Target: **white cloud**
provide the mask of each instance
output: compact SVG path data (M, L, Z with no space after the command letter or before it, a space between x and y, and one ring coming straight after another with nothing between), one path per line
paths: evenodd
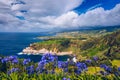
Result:
M0 30L3 31L46 31L65 28L71 28L95 26L109 26L120 25L120 4L117 4L113 9L109 10L104 10L104 8L98 6L102 5L100 4L96 5L90 8L89 9L86 13L78 14L72 10L82 4L83 0L46 0L25 0L25 3L27 4L19 4L11 5L11 3L14 3L14 0L1 0L0 3ZM16 16L21 16L25 17L25 20L21 20L15 17ZM24 13L20 12L20 10L25 10L28 12ZM19 1L21 0L16 0Z
M83 27L88 26L86 27L97 26L109 26L120 25L120 4L117 4L113 9L109 10L103 10L105 9L101 7L88 11L87 12L80 15L79 15L76 13L72 11L70 11L60 16L56 17L52 17L48 16L50 17L45 17L45 18L40 20L45 21L46 21L46 23L48 22L50 24L56 26L69 27L67 28L74 27Z
M1 30L3 29L7 31L7 30L12 31L13 28L13 31L18 31L16 30L25 31L29 31L35 29L35 30L38 29L36 30L42 29L53 28L57 26L52 27L54 26L53 25L41 21L42 16L43 17L50 16L50 17L54 16L56 17L65 13L71 10L80 5L83 1L84 0L50 0L52 1L44 0L24 0L25 4L21 4L20 1L21 0L1 0L0 3L1 4L3 5L0 5L0 10L3 10L1 11L0 12L1 16L2 14L2 17L0 17L1 22L0 26ZM24 16L26 20L23 21L16 18L15 16ZM21 10L26 10L27 12L28 13L23 13L19 11ZM8 24L7 25L1 24L4 22ZM9 16L7 15L5 14L9 14ZM7 8L8 10L4 9ZM5 19L2 18L4 17ZM4 25L4 27L2 26Z

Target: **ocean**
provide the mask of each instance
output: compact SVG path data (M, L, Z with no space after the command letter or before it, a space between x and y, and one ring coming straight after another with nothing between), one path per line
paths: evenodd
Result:
M15 55L19 57L20 58L30 58L32 61L37 62L41 60L41 55L18 55L18 53L22 52L23 49L27 47L32 43L43 41L44 40L37 39L37 37L42 36L51 36L55 34L41 33L15 33L5 32L1 32L0 35L0 55L6 56ZM67 55L65 56L58 56L58 59L61 60L67 60L68 56Z

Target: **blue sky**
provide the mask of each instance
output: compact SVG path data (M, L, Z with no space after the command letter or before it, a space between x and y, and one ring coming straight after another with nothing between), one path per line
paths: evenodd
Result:
M50 1L46 0L0 0L0 32L36 32L53 31L57 29L59 30L62 29L70 29L88 27L95 27L100 26L98 27L109 26L113 26L120 25L120 0L48 0Z
M109 10L115 7L116 4L120 3L120 0L84 0L84 2L80 6L76 7L74 10L77 11L78 13L86 12L89 8L93 8L93 9L98 7L103 7L105 10ZM93 8L93 7L95 7Z

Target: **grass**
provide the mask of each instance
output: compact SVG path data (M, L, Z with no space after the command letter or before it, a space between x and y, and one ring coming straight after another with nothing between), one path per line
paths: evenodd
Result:
M88 69L87 73L92 75L95 74L95 73L101 71L99 70L104 70L99 67L88 67Z
M39 44L49 44L47 45L54 44L60 44L61 42L61 40L49 40L47 41L39 42Z
M120 60L114 60L111 62L113 66L115 66L120 67Z

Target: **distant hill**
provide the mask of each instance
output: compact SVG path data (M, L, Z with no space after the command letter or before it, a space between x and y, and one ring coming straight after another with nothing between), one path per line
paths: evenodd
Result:
M83 54L86 54L91 56L96 55L104 55L108 57L119 58L120 58L120 30L118 31L111 33L113 34L108 34L99 38L98 38L91 40L88 41L82 44L81 49Z

